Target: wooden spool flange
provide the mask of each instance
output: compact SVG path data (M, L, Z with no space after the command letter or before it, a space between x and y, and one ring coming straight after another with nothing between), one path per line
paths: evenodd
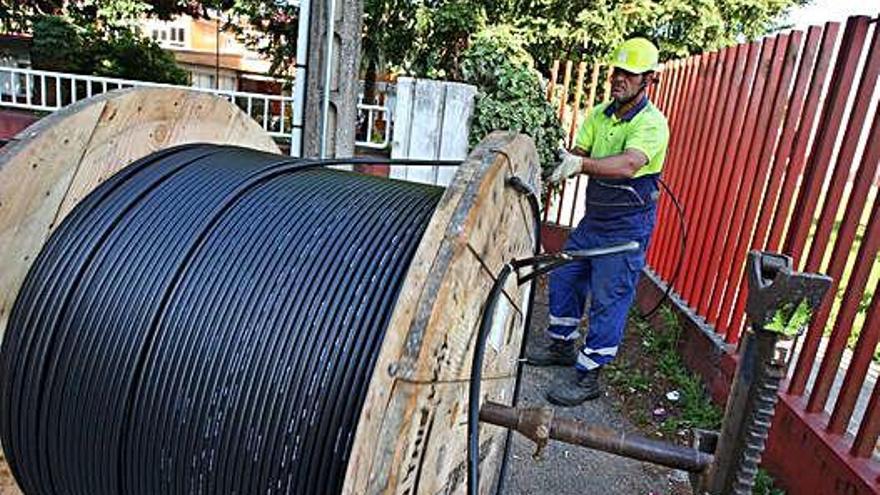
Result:
M540 168L534 144L527 136L497 131L486 138L468 157L447 189L434 214L408 272L376 365L354 442L343 493L350 495L373 494L444 494L465 492L468 388L472 354L483 305L498 272L512 259L532 256L534 247L534 220L527 199L506 183L514 174L540 192ZM518 287L511 276L497 307L487 349L482 383L483 399L509 404L514 390L516 366L524 330L525 308L531 286ZM503 455L507 430L483 424L480 433L482 482L481 493L492 493Z

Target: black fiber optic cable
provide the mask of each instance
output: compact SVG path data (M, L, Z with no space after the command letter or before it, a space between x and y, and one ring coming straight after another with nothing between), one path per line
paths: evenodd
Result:
M319 165L390 162L383 160L297 160L227 146L191 145L160 152L131 165L97 188L56 229L29 271L11 314L0 357L0 437L16 478L26 493L150 494L161 493L339 493L366 389L405 272L443 190L439 188L323 169ZM437 165L429 161L392 161L404 165Z
M540 202L535 190L518 176L513 176L508 179L508 184L521 194L525 195L529 205L533 221L533 255L538 256L542 249L542 228ZM523 366L525 359L525 354L528 344L535 299L536 289L534 282L529 287L528 300L526 304L523 331L516 367L516 377L511 402L511 408L518 405L522 382ZM509 462L513 431L507 430L495 494L500 495L504 493L504 488Z
M661 297L651 309L640 315L644 319L648 319L656 313L669 298L680 275L683 265L684 258L686 254L688 243L687 224L684 212L684 208L669 186L660 178L659 183L666 191L674 205L679 221L680 234L679 237L679 250L673 275L667 283L666 289Z

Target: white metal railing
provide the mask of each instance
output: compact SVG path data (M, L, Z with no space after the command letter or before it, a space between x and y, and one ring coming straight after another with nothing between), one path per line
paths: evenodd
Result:
M360 103L357 105L358 111L358 119L356 133L356 145L367 148L384 149L390 144L391 122L389 109L385 106Z
M168 84L86 75L6 67L0 67L0 106L20 108L41 111L54 111L86 98L112 90L135 87L181 87ZM293 98L284 96L192 87L186 87L190 90L218 95L225 98L239 107L258 123L273 137L289 139L292 130L290 121L293 110Z
M20 68L0 67L0 106L51 112L86 98L112 90L135 87L181 87L168 84ZM291 120L294 114L294 98L286 96L192 87L186 87L191 90L213 94L226 98L244 111L274 138L289 140L294 131ZM360 103L358 107L358 146L381 149L390 143L390 113L387 107Z

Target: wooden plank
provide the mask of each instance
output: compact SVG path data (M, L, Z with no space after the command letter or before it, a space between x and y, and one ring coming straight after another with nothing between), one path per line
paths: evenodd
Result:
M719 270L716 258L720 258L720 243L724 233L722 227L728 224L732 201L731 194L734 190L735 175L740 172L732 165L744 131L746 111L735 111L722 146L716 149L717 157L715 164L730 164L721 167L718 188L719 196L712 206L707 224L709 231L704 238L705 244L694 249L695 256L692 265L697 273L689 275L686 290L690 292L693 307L698 309L698 314L705 315L709 309L708 303L712 281ZM731 97L729 101L735 101L735 109L746 108L753 97L752 84L757 69L758 57L763 48L763 42L755 42L741 48L745 52L744 67L741 73L737 67L732 88L738 88L735 98ZM712 264L712 269L707 268Z
M485 277L478 268L485 266L493 276L500 271L501 265L516 256L528 256L531 250L531 220L525 217L518 202L526 200L504 184L511 171L506 156L489 152L492 162L480 164L480 172L462 193L458 206L459 212L447 228L448 234L437 255L444 263L432 266L432 272L426 281L423 297L418 303L418 310L407 326L409 334L418 336L422 344L418 350L408 349L398 357L398 376L413 380L456 379L466 376L470 370L455 355L447 361L437 358L437 348L456 346L453 353L469 354L467 346L475 329L484 300L492 281L490 277ZM526 180L537 180L537 157L530 166L526 161L515 170ZM524 157L512 147L504 147L515 164Z
M547 101L552 102L554 95L558 76L560 61L555 59L551 70L551 74L549 83L546 89L546 97Z
M362 493L369 494L394 493L430 494L441 493L464 493L466 480L466 448L468 384L463 382L426 384L399 381L394 384L393 399L388 409L394 413L382 425L381 437L402 440L397 442L377 444L376 455L390 469L377 473L374 482ZM497 475L506 436L506 430L492 425L480 424L481 470L481 494L488 494ZM484 381L483 399L499 402L510 402L510 394L504 391L511 386L511 382L506 380ZM425 407L412 408L414 403Z
M123 166L151 153L174 145L195 142L207 142L246 146L273 152L280 152L271 138L255 122L226 100L209 94L185 90L148 88L150 89L126 90L108 99L82 160L83 165L78 172L56 220L62 218L87 194Z
M559 99L558 109L557 110L558 114L557 116L560 121L564 121L565 107L566 109L567 104L569 88L571 81L573 65L572 61L568 60L565 64L563 82Z
M721 302L728 275L722 275L732 257L733 245L738 239L738 233L734 233L735 227L741 223L742 215L745 209L747 178L753 177L758 164L751 158L758 149L758 131L764 121L766 110L772 103L772 89L768 88L768 80L772 82L781 70L781 63L777 64L774 60L781 62L779 48L781 39L779 35L764 40L758 71L752 87L752 95L746 111L745 123L736 151L732 167L735 171L734 180L731 184L725 210L721 224L724 230L716 245L718 250L713 250L712 267L711 273L718 274L713 283L708 306L707 319L718 331L727 333L727 322L718 323L722 313ZM727 337L733 340L733 334L728 333Z
M716 120L716 107L720 106L719 92L724 80L723 76L727 58L731 51L713 52L710 56L710 67L706 77L703 102L699 104L701 111L696 124L699 129L694 131L694 140L693 145L684 163L700 164L695 166L693 171L695 187L690 189L691 203L689 225L697 225L701 216L705 211L707 184L718 175L716 170L711 168L706 162L707 152L710 147L709 142L712 137L718 134L721 122ZM694 245L699 244L701 239L705 232L695 228L690 233ZM719 117L726 118L727 116L719 115Z
M590 78L590 89L587 97L585 117L589 116L589 113L596 104L596 97L598 89L601 64L597 62L594 62Z
M734 318L733 311L738 291L745 291L745 261L752 239L755 223L759 215L770 173L771 160L778 141L780 128L787 104L790 85L801 48L803 32L793 31L779 36L774 54L774 68L767 82L758 124L755 131L747 160L751 163L743 180L740 197L743 207L735 213L731 227L730 242L730 263L722 269L726 280L720 320L727 329L728 341L735 342L739 339L741 321Z
M734 263L741 263L737 267L745 265L745 257L748 250L762 249L764 233L775 204L777 186L781 181L785 163L773 159L785 144L783 140L796 125L786 125L787 112L798 105L790 100L797 96L789 90L793 80L803 39L803 32L793 31L790 35L781 82L779 83L772 110L768 118L769 122L768 128L765 132L759 162L759 169L756 179L752 183L751 195L740 242L735 253ZM737 279L731 278L728 284L737 283L736 287L730 284L728 289L735 299L731 298L730 303L732 308L730 330L739 336L745 321L745 309L747 281L745 270L737 270L732 273ZM750 236L749 245L745 244ZM810 48L806 47L807 53Z
M448 493L462 490L464 450L467 379L473 340L486 294L498 267L506 257L530 255L531 217L526 215L522 197L503 185L513 172L539 190L537 156L530 138L497 131L486 138L471 154L445 193L418 249L404 285L373 374L354 443L343 493ZM496 326L490 336L484 378L485 393L497 400L509 399L518 351L523 332L523 319L519 308L529 292L510 283L499 305ZM490 455L483 462L486 479L498 469L497 458ZM493 236L491 231L508 231L508 239ZM497 448L486 446L486 453Z
M806 243L826 176L834 151L834 145L843 122L853 84L856 78L856 69L859 64L860 50L867 38L869 26L869 18L861 16L848 18L827 96L806 167L800 193L792 214L791 224L788 231L784 251L791 254L797 267ZM830 312L830 304L826 301L819 308L807 332L789 387L791 393L797 395L804 393L816 359L824 330L825 322ZM835 278L831 292L836 292L839 281ZM817 270L819 266L813 267L807 265L806 270Z
M396 89L396 98L392 144L391 159L409 158L409 148L412 118L415 79L407 77L398 78ZM406 179L406 168L402 167L391 167L389 174L389 178L400 179Z
M669 146L669 151L678 145L677 131L681 113L681 106L680 101L684 92L686 77L691 64L691 59L673 61L670 72L664 76L664 83L667 87L666 103L663 111L667 118L671 134ZM673 238L675 234L680 232L681 226L676 229L657 229L650 243L650 254L649 265L663 277L667 280L671 280L673 274L663 269L663 261L668 258L667 253L663 251L663 246L668 246L667 241ZM677 194L683 182L686 171L683 167L674 164L667 159L667 163L664 167L663 174L664 179L672 191ZM677 222L677 214L669 194L661 194L658 214L657 225L666 225L670 222ZM676 289L680 291L680 285L681 279L679 278ZM668 150L667 157L671 156Z
M442 122L443 108L445 88L443 82L427 80L416 80L415 87L411 126L411 131L408 158L417 159L437 159L439 155L440 143L443 135ZM410 181L432 184L436 181L436 167L408 167L406 178Z
M612 66L607 66L606 69L607 70L605 79L604 80L604 85L603 102L609 101L611 94L611 74L613 70Z
M572 106L571 123L570 121L567 143L568 148L573 147L573 143L578 127L578 121L580 114L580 108L583 95L583 90L586 67L586 62L579 62L575 88L574 100Z
M687 178L677 190L678 197L682 204L689 204L694 189L695 173L700 164L694 164L686 158L692 153L697 140L698 116L696 112L684 112L682 124L671 130L676 133L671 142L672 146L667 155L667 160L670 166L677 167L687 164L692 171L687 174ZM686 97L698 107L703 108L706 96L706 85L704 81L710 62L711 55L706 54L694 56L690 60L692 64L688 73L687 82ZM675 248L674 240L670 237L667 241L668 245L662 250L664 254L661 267L671 263L672 258L671 254ZM694 213L687 209L684 215L688 216ZM687 296L686 292L682 291L682 295Z
M392 158L399 159L462 160L467 156L470 125L476 93L475 86L457 83L406 78L398 88ZM447 185L455 175L455 167L419 166L391 166L389 176L393 178L431 184Z
M698 83L700 65L703 59L703 55L696 55L686 59L681 78L679 98L676 99L675 104L670 110L670 140L665 162L664 169L674 169L682 167L683 161L680 157L686 152L688 146L692 141L692 120L695 113L680 111L684 101L698 102L699 91L701 87ZM670 271L665 268L672 258L671 254L675 248L673 236L668 236L661 245L658 266L660 273L666 274ZM673 185L678 196L682 203L685 192L690 185L693 167L687 163L689 174L681 174L681 182ZM680 294L686 295L686 291L679 289Z
M858 233L858 226L872 186L868 180L855 180L848 197L844 197L844 190L863 135L875 135L880 128L880 118L869 126L869 111L880 76L880 33L875 29L866 60L863 67L856 95L853 101L835 165L825 191L825 198L807 261L807 267L819 267L829 246L833 245L831 257L824 272L834 279L830 291L835 294L845 276L846 265ZM823 410L831 392L861 299L861 293L856 294L850 293L857 279L850 278L842 307L843 311L839 313L823 356L821 365L808 402L807 411L812 413ZM854 177L864 178L876 176L880 153L875 136L862 152L864 156ZM809 330L814 333L823 333L832 303L826 300L814 317ZM874 256L868 253L860 253L861 264L867 264L870 273ZM847 204L838 229L834 229L838 212L843 201ZM830 241L832 229L836 230L832 245ZM876 346L866 350L872 356ZM856 310L849 310L854 305Z
M772 251L778 251L788 224L794 194L807 159L807 147L820 104L820 99L828 73L840 28L840 23L831 22L826 24L822 33L822 39L818 54L806 69L804 78L808 80L809 87L802 111L793 123L796 132L788 157L788 169L776 208L766 247ZM810 28L811 34L815 28Z
M469 148L469 140L471 123L477 90L475 86L458 83L446 83L445 103L442 118L442 130L439 154L438 159L443 160L466 160ZM446 186L451 182L458 167L439 167L436 174L436 184Z
M866 290L872 269L880 247L880 201L875 200L871 208L871 213L863 239L860 244L854 267L846 286L838 314L835 319L830 343L834 342L836 336L841 335L850 336L854 323L863 304L863 298L871 297L871 302L858 336L858 341L847 368L846 375L835 402L833 413L828 426L829 432L839 435L845 434L870 369L880 336L880 294L875 288ZM874 141L867 147L859 172L864 178L870 173L876 173L880 160L880 142ZM820 378L824 373L836 375L840 367L840 357L833 359L826 353L819 372ZM868 181L855 184L861 191L852 194L861 197L870 186ZM873 132L880 132L880 111L875 116L872 126ZM860 198L851 202L864 207L865 200ZM823 408L828 399L826 390L820 403ZM828 367L833 363L839 367L830 372ZM820 388L814 385L812 399ZM847 213L851 212L854 208L847 208ZM845 220L853 221L851 216Z
M825 100L825 104L813 140L798 199L795 204L789 229L783 250L792 256L796 267L800 267L802 255L807 243L821 195L825 189L824 185L828 169L835 154L836 142L846 115L853 84L857 81L856 70L860 63L861 54L869 32L871 20L866 16L853 16L848 18L843 36L837 54L837 59ZM803 267L803 271L818 271L818 264L812 266L808 263ZM799 383L804 380L797 373L794 381Z

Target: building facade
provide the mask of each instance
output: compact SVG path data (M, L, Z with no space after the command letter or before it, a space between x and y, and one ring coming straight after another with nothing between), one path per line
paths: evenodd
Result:
M145 19L142 24L143 33L173 53L177 62L190 76L190 83L193 87L274 94L282 94L283 85L281 80L268 76L271 63L255 51L250 49L238 39L235 33L223 29L223 22L218 19L196 19L189 16L181 16L171 21L163 21L155 19Z

